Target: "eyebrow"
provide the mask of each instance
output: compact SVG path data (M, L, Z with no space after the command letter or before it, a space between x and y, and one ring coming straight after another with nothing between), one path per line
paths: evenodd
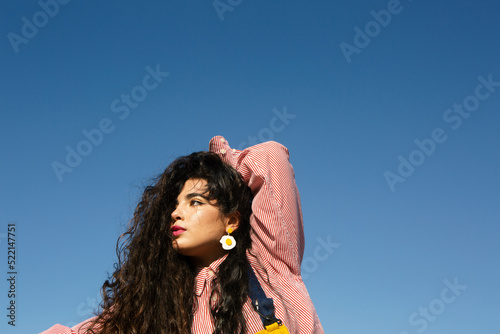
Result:
M203 194L194 192L192 193L190 193L185 196L187 198L185 199L190 199L196 197L201 197L208 201L211 200L208 197Z
M186 200L189 200L195 197L201 197L207 201L208 203L210 200L210 198L201 193L192 192L194 193L189 193L185 196ZM176 206L177 205L179 204L179 203L177 199L175 201Z

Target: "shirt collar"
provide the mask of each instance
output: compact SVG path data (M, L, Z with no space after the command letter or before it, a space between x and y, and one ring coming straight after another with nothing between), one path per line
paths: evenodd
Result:
M207 267L200 267L196 268L195 273L195 294L200 297L208 282L210 284L215 277L222 262L227 258L228 254L226 254L213 262Z

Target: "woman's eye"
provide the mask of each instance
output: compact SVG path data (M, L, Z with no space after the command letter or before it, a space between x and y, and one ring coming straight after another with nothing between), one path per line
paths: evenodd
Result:
M203 204L201 201L196 200L192 200L191 202L192 203L190 204L195 206Z

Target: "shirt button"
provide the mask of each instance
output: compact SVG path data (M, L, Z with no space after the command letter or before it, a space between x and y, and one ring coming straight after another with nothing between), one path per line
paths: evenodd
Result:
M220 149L220 151L218 151L222 154L225 154L226 152L226 150L224 149Z
M225 139L223 138L221 138L220 141L221 143L225 143Z
M232 151L234 153L236 153L236 149L233 148Z

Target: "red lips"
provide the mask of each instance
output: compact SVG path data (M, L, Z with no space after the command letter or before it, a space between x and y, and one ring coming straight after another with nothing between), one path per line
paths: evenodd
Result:
M179 235L185 231L186 231L186 229L176 225L172 226L172 232L174 236L175 236Z

